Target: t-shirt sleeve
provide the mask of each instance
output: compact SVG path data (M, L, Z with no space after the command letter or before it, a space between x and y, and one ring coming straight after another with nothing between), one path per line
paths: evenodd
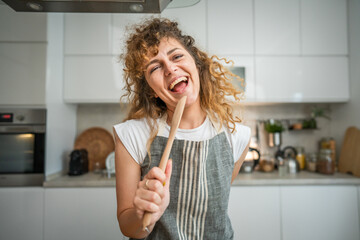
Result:
M115 125L114 126L115 131L124 146L128 152L132 157L138 164L142 164L146 155L146 143L149 137L150 130L147 126L144 121L140 120L131 120Z
M248 127L238 123L236 123L236 132L235 132L231 135L233 144L234 161L237 162L241 156L250 140L251 134L251 129Z

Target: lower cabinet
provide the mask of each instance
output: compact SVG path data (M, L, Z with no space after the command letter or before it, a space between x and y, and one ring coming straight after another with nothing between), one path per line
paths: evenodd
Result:
M234 232L234 239L236 240L240 239L255 240L281 240L280 223L281 225L280 216L280 198L279 187L241 187L233 186L230 193L229 208L229 214Z
M28 188L0 188L0 239L7 240L18 240L22 239L33 240L43 240L43 218L44 190L40 187L30 187Z
M326 240L337 240L341 239L352 240L356 240L360 239L359 230L359 222L358 195L356 186L300 186L296 187L293 186L289 187L281 187L281 203L283 240Z
M263 239L286 240L337 240L341 239L352 240L356 240L360 239L360 225L359 221L360 213L360 187L350 186L257 186L250 187L241 186L233 186L231 189L229 205L229 214L234 231L234 240L244 239L251 240Z
M68 239L85 240L112 240L127 239L122 235L117 223L116 214L116 195L115 188L49 188L45 190L44 240L64 240Z

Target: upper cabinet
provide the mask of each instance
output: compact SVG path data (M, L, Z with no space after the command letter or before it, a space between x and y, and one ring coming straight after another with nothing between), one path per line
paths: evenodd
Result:
M28 13L16 12L6 5L0 4L0 88L0 105L7 106L45 106L46 72L47 24L47 15L43 13Z
M122 64L118 58L124 51L128 27L147 18L160 16L178 21L181 30L194 38L197 46L208 52L210 56L214 54L234 61L234 73L246 79L244 88L247 102L341 102L348 101L349 97L347 10L347 0L202 0L193 6L178 8L167 8L160 14L91 14L77 13L65 14L65 38L64 97L67 102L79 103L96 102L118 102L124 86Z
M115 103L120 102L120 98L124 93L122 89L124 85L123 82L123 74L122 67L117 57L109 56L65 56L64 73L64 98L66 102L79 103Z
M8 6L0 4L0 42L46 42L47 37L46 34L46 26L47 15L44 13L34 13L16 12Z
M255 53L258 55L346 55L348 52L347 37L347 0L254 0Z
M207 1L208 6L207 10L208 46L209 54L226 55L250 55L254 54L254 43L253 20L253 0L228 0L224 1L212 0Z
M65 15L65 23L64 21L65 29L64 39L65 53L66 55L70 55L83 54L87 55L98 54L100 55L111 54L111 41L112 33L110 24L111 24L111 14L81 13L69 13Z
M128 35L124 33L126 33L127 29L137 23L141 22L141 20L144 20L150 17L155 17L160 15L154 14L112 14L112 18L111 23L106 26L111 30L112 35L111 33L112 54L119 55L123 53L124 52L125 42Z
M254 0L254 4L255 12L254 16L255 36L255 53L258 55L300 55L300 21L299 0Z
M32 43L0 43L0 81L1 85L0 92L0 105L37 105L41 106L45 105L45 99L46 57L46 44L38 43L30 44Z
M305 57L301 58L295 57L258 57L256 60L256 100L262 102L340 102L349 100L348 63L347 57Z
M206 26L206 1L203 0L198 3L192 6L187 7L175 8L167 8L161 13L161 17L165 17L178 22L181 30L186 34L192 36L195 40L195 44L201 49L206 50L207 45Z
M347 0L301 0L301 30L302 36L301 43L302 53L308 55L344 55L348 54L347 22Z

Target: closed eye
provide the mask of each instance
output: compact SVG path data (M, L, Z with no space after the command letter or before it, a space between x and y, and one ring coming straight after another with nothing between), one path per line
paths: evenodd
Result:
M174 56L173 59L176 60L181 58L182 56L183 58L183 54L178 54Z
M152 73L159 68L161 67L158 65L154 66L152 69L151 67L150 73Z

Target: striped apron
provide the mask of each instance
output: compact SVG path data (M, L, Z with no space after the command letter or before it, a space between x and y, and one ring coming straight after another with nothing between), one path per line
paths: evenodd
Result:
M211 139L203 141L192 141L175 139L171 150L170 157L173 161L172 168L172 174L170 184L170 203L163 215L155 225L154 229L146 239L167 240L173 239L186 240L193 240L207 239L205 240L233 239L233 232L228 213L228 204L232 174L234 163L232 152L225 133L219 131L217 135ZM151 162L148 155L141 166L141 174L143 178L152 167L158 166L168 138L160 136L156 136L151 146ZM159 124L160 129L163 124Z

